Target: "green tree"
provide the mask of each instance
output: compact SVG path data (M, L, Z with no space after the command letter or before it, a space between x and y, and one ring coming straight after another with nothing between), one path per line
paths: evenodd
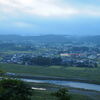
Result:
M14 79L9 79L5 78L7 79L2 79L0 82L0 100L32 100L30 98L32 94L32 92L31 87L22 81Z
M70 96L67 89L66 88L62 88L58 90L55 94L55 96L59 97L60 100L70 100Z
M0 70L0 76L4 76L5 72L2 70Z

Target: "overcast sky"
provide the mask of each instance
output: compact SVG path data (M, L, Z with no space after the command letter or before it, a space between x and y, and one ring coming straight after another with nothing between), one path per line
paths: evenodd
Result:
M100 35L100 0L0 0L0 34L18 34L31 35L50 34L57 34L76 35Z

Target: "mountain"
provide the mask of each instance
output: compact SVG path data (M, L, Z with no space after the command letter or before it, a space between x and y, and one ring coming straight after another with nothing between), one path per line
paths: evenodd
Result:
M40 42L71 42L71 40L72 42L71 37L62 35L48 35L34 36L27 36L13 35L0 35L0 41L19 41L17 42L27 41Z
M63 43L93 43L97 44L100 43L100 35L96 36L77 36L63 35L47 35L33 36L27 36L13 35L0 35L0 41L6 41L13 42L11 41L16 42L26 42L24 41L29 42L29 41L36 42L42 42L49 43L47 42L52 43L60 43L58 42Z

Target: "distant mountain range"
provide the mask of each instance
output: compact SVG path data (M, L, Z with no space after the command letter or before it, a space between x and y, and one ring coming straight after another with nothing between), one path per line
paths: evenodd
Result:
M96 43L100 43L100 35L96 36L77 36L63 35L47 35L33 36L27 36L13 35L0 35L0 41L18 41L19 42L26 41L41 42L52 42L50 43L57 42L89 42Z
M48 35L34 36L27 36L13 35L0 35L0 41L28 41L41 42L71 42L72 41L70 37L68 36L69 37L62 35Z

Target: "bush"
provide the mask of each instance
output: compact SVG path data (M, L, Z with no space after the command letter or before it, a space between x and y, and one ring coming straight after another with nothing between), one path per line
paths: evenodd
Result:
M62 88L60 89L55 93L53 94L58 97L59 97L60 100L70 100L70 96L67 89L66 88Z
M29 86L25 83L22 81L14 79L2 79L0 82L0 100L30 100L30 96L32 95L32 91L30 86Z

